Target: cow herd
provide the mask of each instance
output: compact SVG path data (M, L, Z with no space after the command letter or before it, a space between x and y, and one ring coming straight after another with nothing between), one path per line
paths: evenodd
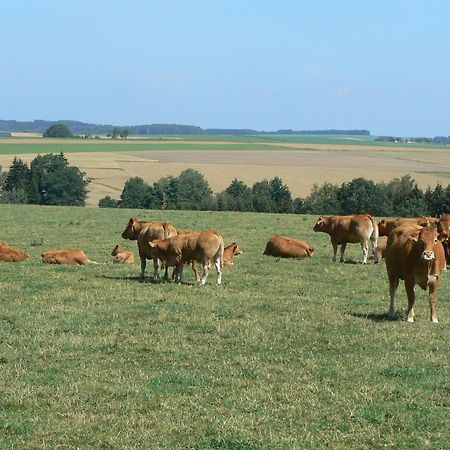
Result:
M436 304L438 288L449 257L450 214L445 214L439 219L429 217L413 218L402 218L392 221L382 220L378 222L369 214L344 216L320 216L314 226L313 231L329 234L333 250L333 261L336 261L338 246L340 246L340 261L344 262L344 254L348 243L360 243L363 254L363 263L367 264L369 251L369 241L371 242L373 258L375 263L385 258L389 282L390 298L389 316L395 316L395 296L400 280L404 280L408 301L407 322L414 322L415 285L429 290L430 318L432 322L437 323ZM238 244L233 243L225 248L223 236L215 230L196 231L178 230L171 224L164 222L147 222L131 218L122 234L121 238L136 241L141 265L140 280L144 279L147 260L153 260L154 279L159 279L161 268L165 269L164 278L169 279L168 268L173 267L172 280L181 283L183 279L183 269L191 264L197 282L203 286L206 282L210 268L214 264L217 275L217 284L221 284L223 265L233 265L233 257L242 253ZM263 254L280 258L306 258L314 256L314 248L306 241L289 238L275 234L267 243ZM91 263L96 264L80 248L71 250L50 250L41 255L43 263L82 265ZM28 254L5 243L0 241L0 261L13 262L28 259ZM116 245L111 254L113 263L124 264L131 264L135 261L133 253ZM201 277L198 268L201 264L203 273Z

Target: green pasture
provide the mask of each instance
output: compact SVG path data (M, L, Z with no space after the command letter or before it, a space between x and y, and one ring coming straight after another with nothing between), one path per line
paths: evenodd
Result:
M439 325L430 324L427 297L419 288L415 324L405 323L406 293L399 288L399 320L387 321L388 287L384 264L362 266L360 245L349 245L346 264L332 263L329 236L311 231L317 217L267 214L173 211L143 211L0 205L1 240L31 253L31 259L18 263L0 263L0 449L112 448L117 449L382 449L447 449L450 441L449 415L450 295L448 273L444 277L438 300ZM186 284L153 283L149 266L145 283L138 282L139 264L124 266L109 264L111 250L117 242L136 252L136 243L119 238L130 216L157 221L169 221L179 228L196 230L213 228L223 233L226 244L237 241L245 252L236 259L234 267L224 269L223 285L216 287L213 269L204 288L193 284L192 271L186 270ZM262 255L267 240L273 232L310 241L317 251L309 260L278 260ZM105 264L75 267L43 265L39 255L50 248L83 248L91 259Z

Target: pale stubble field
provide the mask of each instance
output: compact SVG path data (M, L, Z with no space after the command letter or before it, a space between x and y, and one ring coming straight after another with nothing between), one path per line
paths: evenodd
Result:
M117 141L47 140L35 138L18 140L0 139L0 165L6 170L16 155L29 163L38 154L61 151L66 154L71 164L78 166L90 180L87 206L97 206L99 200L107 195L118 199L126 180L137 175L150 184L165 176L176 176L187 168L197 169L205 176L214 192L219 192L226 188L235 177L250 186L259 181L279 176L289 188L294 197L307 196L315 183L320 184L327 182L340 184L356 177L388 182L394 178L409 174L416 180L421 188L434 187L438 182L446 186L450 179L450 150L445 148L404 147L374 145L278 143L206 141L185 140L181 139L162 141Z

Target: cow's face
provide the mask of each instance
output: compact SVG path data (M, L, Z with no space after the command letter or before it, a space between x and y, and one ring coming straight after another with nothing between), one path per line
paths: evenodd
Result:
M319 232L324 230L326 225L326 221L324 217L322 216L320 216L313 229L315 232Z
M123 239L137 240L137 235L135 227L136 219L130 218L130 219L126 227L121 236L122 236Z
M116 256L119 252L119 245L116 245L111 253L112 256Z
M232 244L233 246L233 255L236 256L242 254L242 251L238 244L234 243Z
M417 238L412 238L418 243L415 245L418 245L421 259L425 261L431 261L435 259L435 252L434 254L435 245L440 241L444 241L448 236L444 233L438 234L437 230L432 227L424 227L420 232Z

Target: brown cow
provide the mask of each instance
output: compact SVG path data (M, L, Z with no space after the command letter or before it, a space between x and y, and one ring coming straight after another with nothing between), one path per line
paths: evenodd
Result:
M7 262L17 262L22 261L27 259L31 256L19 249L10 246L4 242L0 241L0 261Z
M241 249L237 243L233 242L232 244L224 248L223 261L223 265L225 266L229 266L234 264L233 260L235 256L242 254L242 250Z
M157 258L153 258L149 244L152 240L160 240L168 238L177 234L177 232L174 226L168 223L154 222L146 222L138 220L131 217L125 229L122 234L122 238L132 240L137 240L139 255L141 263L141 267L140 280L143 281L145 276L146 262L147 259L153 259L154 269L154 279L159 278L159 273L160 263ZM168 268L166 266L164 278L168 279Z
M384 219L380 220L378 224L379 236L388 236L394 228L396 228L401 225L408 224L416 224L420 226L424 227L432 225L438 221L438 219L431 217L419 217L415 218L399 218L395 220L386 220Z
M95 264L99 264L90 260L88 256L80 249L76 249L62 250L56 249L58 250L50 250L42 254L41 253L42 262L52 264L75 265L85 265L90 263Z
M437 226L438 232L443 232L450 233L450 214L443 214L438 221L438 222Z
M309 244L305 241L296 239L289 238L274 234L271 238L267 243L263 255L265 255L283 258L293 258L312 257L314 252L314 248Z
M437 290L441 281L442 273L445 268L445 258L443 246L440 241L449 237L444 233L439 234L434 227L419 227L403 226L395 229L388 238L386 253L386 267L388 275L390 288L390 306L389 313L391 317L395 316L395 296L400 279L404 280L408 301L407 322L414 322L415 285L417 284L424 290L429 289L430 317L433 323L438 323L436 311Z
M133 253L123 248L118 245L116 245L111 253L111 254L114 258L113 259L113 263L122 264L133 264L134 262L134 257Z
M386 236L380 236L377 242L377 246L375 250L375 253L374 258L375 262L379 262L385 259L385 255L387 242L388 237Z
M203 265L204 272L200 284L205 285L211 263L213 260L217 273L217 284L221 284L223 260L224 245L222 236L214 230L205 231L178 235L162 240L157 240L148 243L152 250L153 258L157 258L164 262L165 266L175 267L177 281L181 283L184 263L187 261L197 261Z
M341 244L341 251L340 262L344 262L344 254L347 243L360 243L364 255L363 264L367 264L369 240L372 242L372 251L373 255L377 245L378 233L378 229L376 221L370 214L363 214L361 215L337 216L329 216L325 217L321 216L313 228L315 232L323 232L330 235L334 255L332 260L336 262L337 246Z

